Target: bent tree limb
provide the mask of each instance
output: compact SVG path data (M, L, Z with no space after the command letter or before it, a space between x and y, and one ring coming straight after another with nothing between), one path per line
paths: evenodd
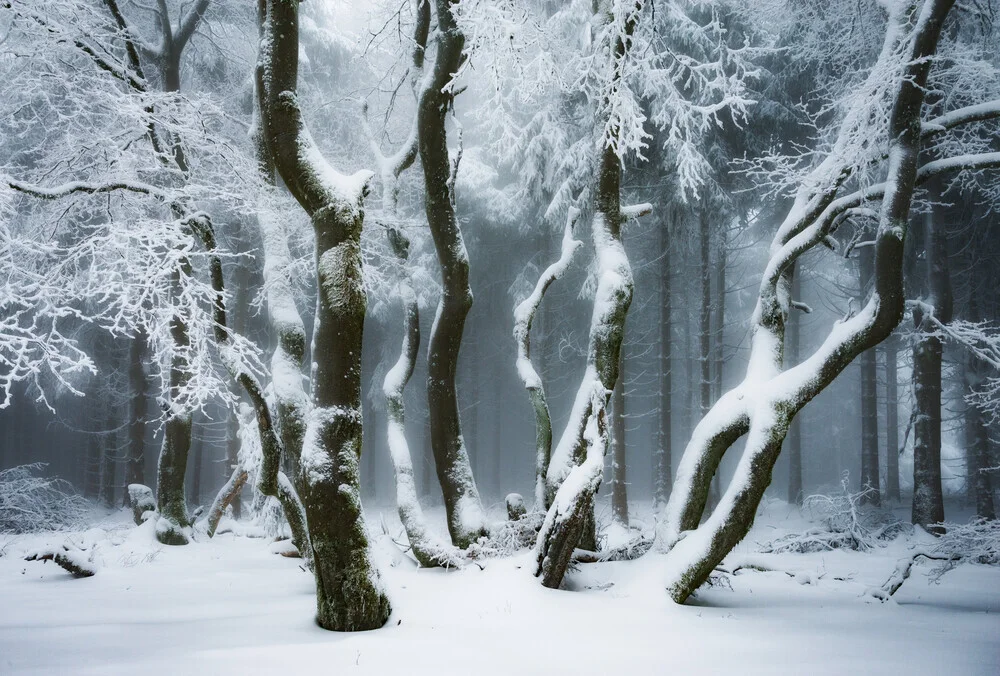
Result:
M461 64L465 39L452 14L453 0L435 0L437 27L436 58L426 86L421 93L418 108L418 149L425 180L425 211L442 273L442 292L429 339L427 388L432 449L438 478L444 498L449 531L453 544L463 549L487 533L485 517L461 429L455 379L465 322L474 300L469 281L469 258L455 212L451 187L451 167L446 136L446 117L454 99L449 84Z
M404 307L404 331L400 355L396 363L386 374L383 385L388 415L388 444L395 474L397 510L414 555L423 567L459 568L464 564L459 551L448 543L442 542L429 529L418 498L410 452L405 434L405 427L403 394L414 370L420 339L418 302L406 270L409 243L404 236L391 228L387 233L402 270L398 284L399 294Z
M580 214L579 210L571 207L564 230L560 256L558 260L547 267L540 276L532 293L514 309L514 337L517 347L516 365L519 377L528 393L535 415L536 439L536 470L535 509L540 510L545 507L545 479L550 459L552 434L551 419L541 378L533 366L530 356L530 331L534 317L549 286L564 273L577 249L582 246L582 242L573 238L573 233Z
M313 338L312 408L307 422L301 460L302 492L313 553L317 588L317 622L323 628L341 631L369 630L384 625L391 607L372 559L360 499L360 461L362 430L361 399L361 360L363 327L367 301L363 281L360 239L364 217L363 204L373 174L362 171L348 177L338 173L325 161L306 128L296 97L299 49L298 1L266 0L264 35L260 44L261 79L263 83L261 114L267 144L276 169L293 196L311 218L315 234L318 297Z
M792 417L864 351L878 344L897 326L903 314L902 261L911 200L918 177L918 157L921 129L920 116L928 73L942 25L954 0L927 0L919 10L889 17L900 24L898 34L908 35L906 63L897 82L889 130L890 146L888 174L875 241L875 283L867 304L857 315L838 324L822 344L806 361L782 372L782 342L789 301L790 269L796 258L828 237L833 221L827 217L841 182L835 179L833 187L818 194L804 187L772 244L772 256L762 281L755 311L750 365L738 401L749 424L746 448L730 484L716 509L702 526L697 526L697 494L702 490L689 485L672 495L667 511L668 524L657 534L673 546L667 557L667 588L672 598L680 604L707 579L715 567L749 531ZM700 446L690 444L681 465L690 473L715 444L724 443L734 425L713 427L702 420ZM690 529L681 539L682 523Z

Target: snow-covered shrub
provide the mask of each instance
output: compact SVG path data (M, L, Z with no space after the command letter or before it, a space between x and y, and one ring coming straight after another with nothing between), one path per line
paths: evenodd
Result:
M469 547L468 554L470 558L490 558L511 556L520 551L533 547L545 516L544 512L529 512L515 520L509 520L501 522L492 526L488 537L484 537Z
M88 502L73 491L72 485L62 479L34 476L45 467L45 463L32 463L0 471L0 532L24 533L74 528L83 523L88 509Z
M891 512L869 505L862 504L865 498L874 490L869 487L857 492L851 492L848 488L848 479L846 473L842 481L842 492L835 495L811 495L804 502L803 507L820 526L801 533L794 533L783 536L765 545L761 550L768 553L802 553L843 549L866 551L882 546L907 530L909 526L894 516Z

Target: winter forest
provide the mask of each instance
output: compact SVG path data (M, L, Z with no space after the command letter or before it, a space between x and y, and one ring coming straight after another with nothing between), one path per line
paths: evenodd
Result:
M0 674L244 674L326 670L376 674L689 674L1000 674L1000 64L999 0L0 0Z

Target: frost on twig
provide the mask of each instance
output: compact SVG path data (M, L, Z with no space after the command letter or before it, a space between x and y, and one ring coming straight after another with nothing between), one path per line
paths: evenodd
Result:
M762 551L766 553L803 553L845 549L865 551L880 547L908 530L908 525L896 518L891 512L863 504L864 498L874 490L869 487L857 492L848 491L848 481L846 473L842 481L843 491L835 495L812 495L805 499L802 507L822 524L805 532L786 535L764 545Z
M45 467L45 463L33 463L0 471L0 532L23 533L70 529L83 523L89 504L84 498L74 493L71 485L63 480L34 476Z

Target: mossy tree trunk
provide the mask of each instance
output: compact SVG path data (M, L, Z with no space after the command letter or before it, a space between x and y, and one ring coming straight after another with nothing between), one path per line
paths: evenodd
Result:
M314 562L317 587L317 623L324 628L341 631L368 630L384 625L391 608L373 564L360 499L359 467L362 442L361 381L362 330L367 305L363 281L360 239L364 216L363 201L373 174L363 171L349 177L337 174L321 157L306 129L296 97L299 49L298 0L265 0L260 59L261 112L269 153L286 186L312 220L316 242L315 255L318 297L313 336L312 410L307 423L301 458L302 492Z

